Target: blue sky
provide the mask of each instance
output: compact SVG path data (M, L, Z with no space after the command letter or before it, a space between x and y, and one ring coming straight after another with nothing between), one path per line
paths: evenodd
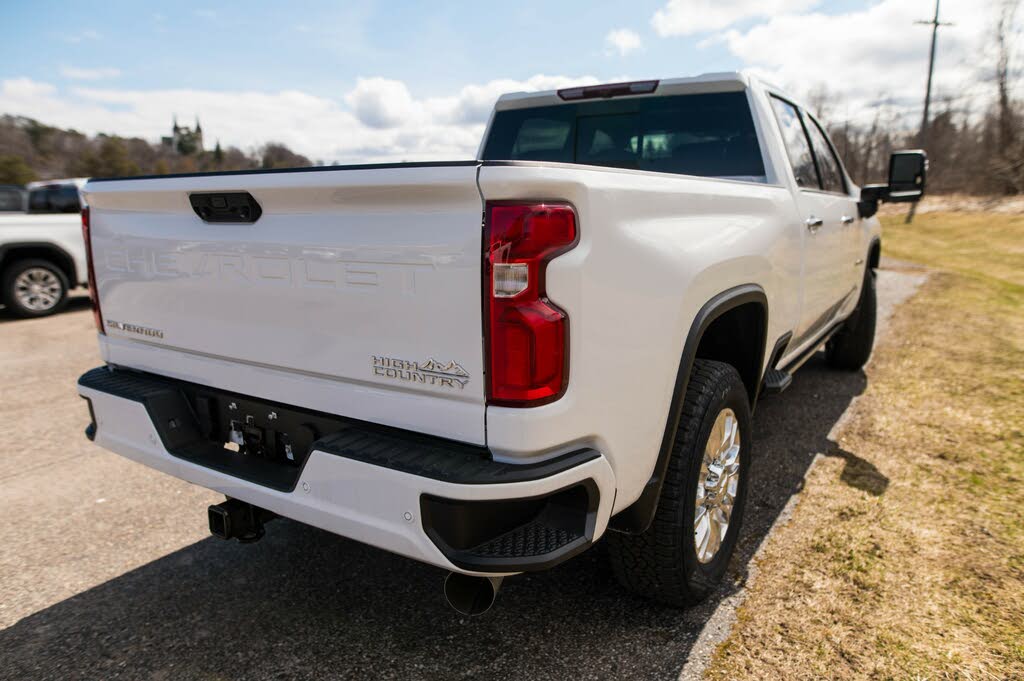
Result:
M0 112L27 115L61 126L154 138L166 128L173 112L185 120L201 114L207 134L244 148L277 138L320 160L396 159L471 155L490 101L504 89L550 88L569 82L692 75L702 72L752 68L802 93L824 86L835 95L836 117L865 119L887 98L898 113L910 113L922 95L929 32L912 21L930 16L932 0L657 0L628 2L528 2L342 2L242 3L43 2L6 4L0 14ZM955 90L978 83L977 52L985 24L977 1L946 0L943 11L959 23L941 43L939 89Z
M0 32L4 76L22 75L62 83L61 66L120 69L119 85L138 88L159 87L219 88L228 90L297 88L327 95L342 90L359 76L378 76L403 80L417 96L499 78L525 79L537 73L586 74L607 78L626 74L641 77L663 77L742 68L747 65L720 44L698 49L701 35L658 40L649 20L665 2L401 2L357 2L234 3L220 6L206 2L176 2L166 5L131 2L32 2L4 8ZM603 40L608 31L621 26L648 38L643 49L625 55L607 54ZM846 0L821 4L820 11L834 15L869 3ZM745 18L732 27L740 29L757 21ZM46 59L40 59L39 45L45 45Z

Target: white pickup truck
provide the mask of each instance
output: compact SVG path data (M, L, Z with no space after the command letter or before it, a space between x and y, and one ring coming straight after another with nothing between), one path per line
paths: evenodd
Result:
M0 212L0 299L9 313L22 317L40 317L56 313L66 304L69 291L86 283L86 256L79 216L81 209L79 189L87 181L83 178L31 183L27 188L27 212Z
M740 73L504 95L496 105L477 160L202 174L89 182L85 220L104 366L84 374L78 384L93 417L86 434L104 448L229 497L207 511L211 531L219 537L258 540L268 519L283 516L447 569L446 594L457 610L474 613L488 608L503 576L551 568L605 539L615 572L628 589L669 604L686 605L701 599L723 574L737 540L749 477L752 411L760 395L785 389L794 370L824 344L830 365L857 371L871 354L875 319L874 269L879 262L878 200L914 200L923 193L925 161L921 151L894 155L889 185L854 186L819 122L784 93Z

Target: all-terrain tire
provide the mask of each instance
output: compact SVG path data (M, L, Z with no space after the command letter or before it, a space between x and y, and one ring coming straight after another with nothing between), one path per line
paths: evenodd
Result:
M0 277L0 296L8 312L16 316L25 318L46 316L60 311L67 303L69 288L68 278L61 269L49 260L33 258L16 261L5 267ZM35 296L27 295L25 289L26 283L37 286L41 294Z
M868 268L856 310L846 321L843 326L826 344L826 362L833 368L849 371L859 371L869 360L873 347L877 318L877 301L874 269Z
M751 446L751 414L747 393L739 374L730 364L699 359L694 362L681 411L679 424L654 520L645 532L633 535L611 532L605 537L613 572L624 587L635 594L674 606L690 606L702 600L722 579L735 548L745 505ZM734 412L738 426L740 450L738 486L725 536L713 558L703 563L698 559L694 524L697 489L700 480L705 448L717 417L726 407Z

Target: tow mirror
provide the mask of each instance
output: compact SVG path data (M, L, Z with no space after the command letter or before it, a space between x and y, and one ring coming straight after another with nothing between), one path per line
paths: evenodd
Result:
M927 167L927 156L923 150L893 152L890 158L888 186L886 201L893 202L912 202L917 201L924 195Z
M895 151L890 158L888 183L867 185L862 188L858 205L860 216L865 218L873 216L877 211L879 201L894 202L917 202L924 194L928 164L926 152L922 150Z

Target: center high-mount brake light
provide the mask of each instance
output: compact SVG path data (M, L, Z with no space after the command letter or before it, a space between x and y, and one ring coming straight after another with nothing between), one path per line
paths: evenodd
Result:
M548 261L574 247L578 240L575 210L569 205L553 203L520 203L490 202L486 208L485 259L486 341L488 376L487 396L489 404L518 407L538 406L556 400L564 393L568 378L568 316L546 297L545 275Z
M86 254L87 266L87 281L94 319L95 324L99 333L105 334L100 306L95 274L93 253L92 249L90 225L90 208L87 206L82 209L81 214L82 231Z
M561 99L568 101L585 99L608 98L619 96L647 94L653 93L659 85L659 80L627 82L561 89L556 92Z

